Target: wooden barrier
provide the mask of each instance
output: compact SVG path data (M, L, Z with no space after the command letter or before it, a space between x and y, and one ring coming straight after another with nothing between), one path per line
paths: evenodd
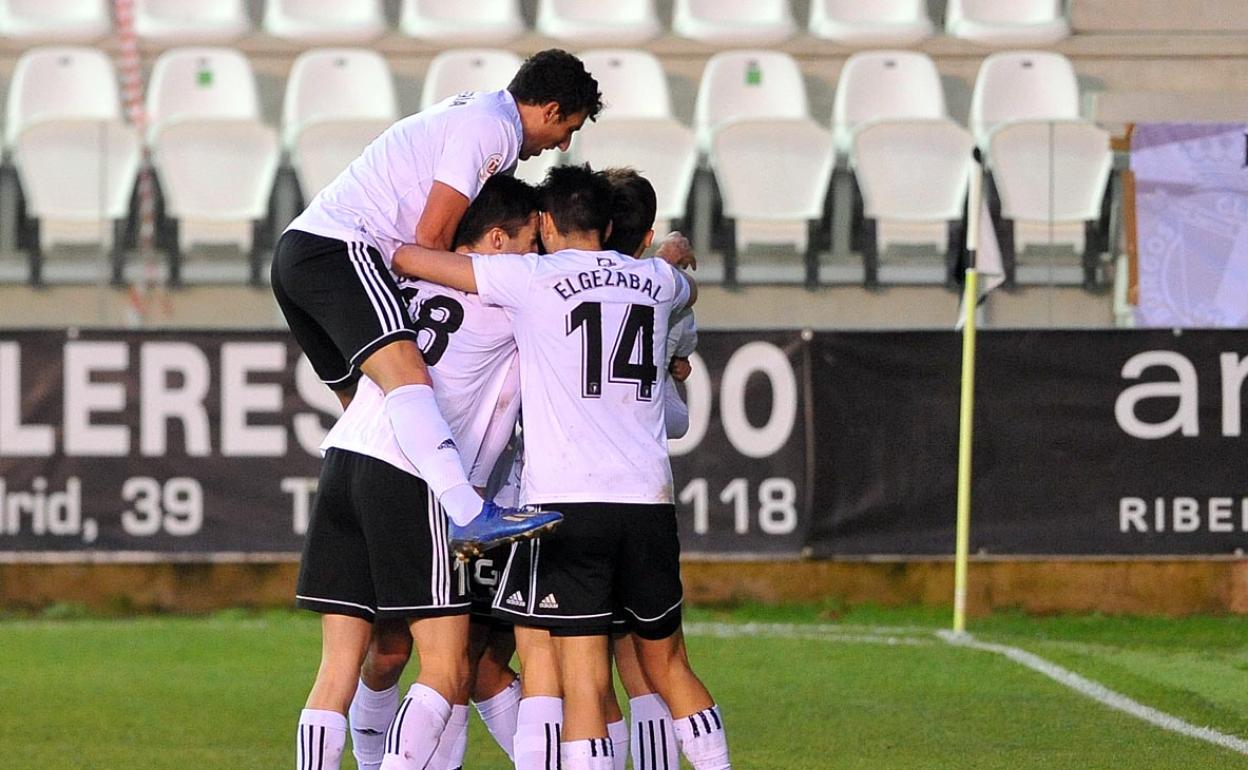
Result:
M1167 615L1248 613L1248 560L1004 561L972 561L968 609L972 615L1015 608L1031 613L1086 613ZM292 606L297 563L116 565L112 564L0 564L0 610L38 610L61 602L107 613L156 612L200 613L231 607L264 608ZM946 606L952 601L953 569L952 561L807 561L799 562L687 562L682 569L690 604L754 601L766 603L834 601L848 605L870 604Z

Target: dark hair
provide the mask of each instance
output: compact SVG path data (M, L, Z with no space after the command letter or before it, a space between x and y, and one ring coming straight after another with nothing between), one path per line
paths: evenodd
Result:
M492 228L500 227L510 236L515 236L538 208L537 189L523 181L507 175L493 175L485 182L476 198L465 212L455 232L452 249L473 245Z
M603 175L593 172L588 165L557 166L550 169L538 192L540 209L550 215L558 232L563 235L580 232L594 232L603 236L611 222L612 191L610 183Z
M646 234L653 226L657 210L656 193L651 183L632 168L610 168L601 172L612 186L612 227L610 235L603 247L630 256L634 255L642 244Z
M526 59L508 86L508 90L519 104L542 105L552 102L558 103L561 117L565 119L582 112L586 112L588 120L595 120L603 108L602 97L596 79L588 73L580 59L565 51L558 49L546 49Z

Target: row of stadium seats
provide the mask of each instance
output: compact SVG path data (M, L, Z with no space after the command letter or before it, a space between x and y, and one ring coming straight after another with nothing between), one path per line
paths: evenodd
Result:
M799 29L788 0L674 0L671 32L681 37L724 46L767 46L792 37ZM812 0L807 29L817 37L860 46L908 46L935 32L924 0ZM653 0L538 0L536 32L580 45L638 45L664 32ZM442 45L478 45L502 43L526 32L518 0L402 0L398 28L402 34ZM1070 31L1059 0L949 0L944 19L947 34L989 45L1047 45L1068 36ZM368 42L389 29L382 0L265 0L262 29L274 37L317 44ZM171 44L223 43L235 40L251 31L252 23L244 0L132 0L136 33L142 39ZM0 3L0 37L43 42L89 42L108 35L112 27L108 0L6 0Z
M698 93L693 130L674 118L666 75L658 59L643 50L605 49L581 54L600 84L607 105L599 120L579 132L566 158L551 152L522 164L516 173L535 182L556 162L588 162L597 167L629 164L646 174L657 188L660 223L688 219L691 188L699 165L713 172L719 198L717 217L732 228L723 247L732 255L757 244L789 243L813 261L824 246L830 185L838 155L856 179L861 213L857 249L872 259L895 244L926 245L945 253L963 213L973 146L982 151L998 192L1003 234L1019 251L1033 244L1059 242L1086 253L1095 244L1084 237L1091 223L1099 223L1111 160L1108 133L1080 118L1076 73L1063 55L1045 52L1003 52L985 58L975 85L968 130L949 118L939 74L929 56L913 51L869 51L852 55L841 71L830 132L812 118L798 62L785 53L757 50L722 52L708 60ZM253 71L242 53L224 48L173 48L157 58L147 94L148 135L141 137L123 118L112 61L97 48L51 47L30 50L19 60L9 92L5 144L21 185L26 215L39 223L27 246L38 253L59 243L114 243L114 222L129 218L131 195L145 143L160 185L163 216L176 225L175 252L186 252L197 244L231 244L250 252L255 222L266 219L283 149L307 201L399 115L391 72L383 56L364 49L316 49L297 57L287 82L280 134L261 120ZM425 78L422 107L460 91L502 88L521 63L511 51L447 51L436 58Z

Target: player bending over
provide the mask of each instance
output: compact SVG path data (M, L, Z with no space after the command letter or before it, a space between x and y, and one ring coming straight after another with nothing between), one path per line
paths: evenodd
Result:
M556 147L567 150L572 134L602 109L597 83L574 55L550 49L528 58L505 91L460 94L394 124L376 139L292 221L276 247L272 270L273 292L294 335L321 379L347 404L361 374L365 374L385 392L384 410L396 431L398 444L447 510L457 539L491 541L528 535L557 521L558 516L503 512L483 502L469 483L448 426L439 412L408 312L389 269L395 249L407 242L448 249L463 214L488 178L524 159ZM331 709L338 704L315 704Z
M613 766L604 705L609 691L608 639L613 612L619 605L632 619L642 671L671 709L681 750L697 770L730 768L720 711L689 666L680 629L682 597L677 531L662 405L668 324L671 313L694 303L696 286L662 260L639 260L601 247L610 227L612 191L606 178L583 167L553 168L541 189L540 233L550 255L505 255L474 258L409 245L395 254L396 270L467 291L478 291L484 301L510 311L519 348L526 456L523 480L523 502L558 506L566 513L562 526L547 538L514 547L496 596L495 611L522 626L549 629L564 706L558 759L565 770L610 770Z
M472 622L466 689L437 699L420 680L407 696L435 704L434 713L448 715L439 740L432 726L426 731L420 726L430 715L412 710L386 734L400 708L397 684L411 652L413 636L404 621L389 618L376 621L350 709L353 750L361 769L384 766L453 770L461 765L467 734L469 695L509 756L519 689L508 666L514 645L508 629L488 618L489 626ZM428 364L438 405L468 466L468 479L478 489L486 488L490 472L514 432L519 404L519 378L516 345L510 320L503 309L484 305L478 296L422 281L401 281L399 288L415 321L420 347ZM501 175L490 179L463 217L454 242L459 252L485 254L536 251L537 191L520 180ZM381 459L412 475L416 471L401 453L384 412L384 393L367 378L361 380L357 394L324 442L329 451L354 451L380 454ZM437 574L432 576L465 603L470 586L476 594L490 577L488 560L458 563L452 576L444 553ZM467 627L457 626L435 642L440 657L468 646ZM428 663L421 637L415 637L423 675ZM476 599L477 610L489 615L489 606Z

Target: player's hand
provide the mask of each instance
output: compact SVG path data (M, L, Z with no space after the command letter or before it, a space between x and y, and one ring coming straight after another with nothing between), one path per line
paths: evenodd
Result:
M655 254L672 266L682 270L687 269L697 270L696 257L693 252L690 242L684 235L678 232L670 232L664 239Z
M677 382L683 382L691 375L692 369L689 359L682 357L673 357L669 366L669 372Z

